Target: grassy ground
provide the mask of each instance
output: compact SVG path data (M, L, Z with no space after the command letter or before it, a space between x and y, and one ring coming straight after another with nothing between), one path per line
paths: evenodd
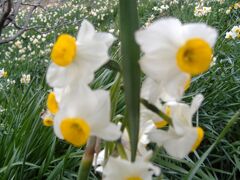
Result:
M58 7L51 6L45 11L40 9L31 21L32 24L38 26L38 31L31 30L12 42L0 46L0 68L4 68L8 73L8 78L0 78L0 179L76 179L79 163L83 153L83 149L77 149L56 138L51 128L43 127L41 120L41 112L45 107L46 95L49 88L45 81L46 69L50 61L49 55L51 47L59 33L67 32L75 36L82 19L87 18L101 31L112 31L118 38L118 9L116 0L105 0L93 1L73 0ZM139 4L139 13L141 26L155 19L165 16L176 16L184 22L204 22L215 27L219 30L219 36L215 50L216 64L206 73L193 78L191 87L185 96L185 100L190 101L193 96L200 92L204 94L205 100L195 120L199 119L199 123L205 130L205 138L199 150L182 161L177 161L168 156L163 150L158 153L154 161L162 170L162 177L168 179L183 179L202 155L216 140L222 130L231 117L240 107L240 40L225 40L225 34L235 25L240 25L240 9L234 10L229 14L225 13L229 6L237 1L228 1L223 4L211 1L207 6L212 6L212 12L203 17L194 16L195 0L182 1L178 4L169 5L169 9L163 10L155 9L164 4L160 1L148 0L141 0ZM229 131L225 137L206 158L203 165L199 167L193 179L240 179L240 123L236 123ZM116 75L114 71L102 68L97 74L92 86L109 89ZM118 43L116 42L111 52L113 60L120 61ZM119 96L116 115L124 112L123 96ZM31 74L30 83L24 84L19 82L23 74ZM6 29L3 35L7 36L14 32L11 27ZM25 14L23 10L17 21L22 24ZM99 179L98 175L92 171L90 179Z

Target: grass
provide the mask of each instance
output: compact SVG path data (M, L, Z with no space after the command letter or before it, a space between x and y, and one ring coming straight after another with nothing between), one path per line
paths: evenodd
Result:
M49 88L45 81L45 72L50 61L49 56L51 46L59 33L66 32L76 36L78 26L83 18L87 18L96 25L98 30L105 31L113 29L117 37L119 26L117 1L101 1L91 4L87 1L75 0L57 7L49 7L46 12L42 11L41 16L36 14L30 23L43 27L38 29L39 32L31 30L13 42L0 46L0 68L5 68L9 77L0 79L0 106L2 110L0 114L0 179L76 179L78 169L84 149L77 149L56 138L51 128L47 128L42 125L40 114L45 107L46 95ZM196 93L203 93L205 100L198 114L194 119L194 123L198 123L205 131L205 138L197 152L191 154L185 159L180 161L170 158L161 148L153 162L162 168L162 177L168 179L182 179L187 177L189 171L213 143L218 139L219 135L231 118L240 108L240 61L239 40L225 40L225 33L235 25L240 24L240 10L233 11L230 15L224 14L229 5L237 1L226 2L221 5L217 2L208 3L212 8L212 12L205 17L197 17L193 16L194 6L194 1L182 1L177 5L172 5L161 13L151 9L155 6L159 7L163 4L159 1L142 0L139 4L139 16L140 24L143 25L154 15L152 19L165 16L176 16L184 22L205 22L219 29L219 36L214 54L217 59L215 65L207 72L192 79L192 83L184 98L188 103ZM207 156L202 165L197 168L196 173L193 179L238 179L240 172L240 123L236 122L228 131L226 135ZM109 89L115 81L117 73L111 69L101 68L96 74L96 78L92 84L92 88L100 88ZM118 114L124 115L125 106L121 89L118 85L119 96L113 100L116 105L116 113L112 115L115 120ZM118 41L111 50L113 60L120 62ZM21 84L20 79L23 73L30 74L32 78L29 84ZM46 35L46 41L41 37L36 44L30 38L36 39L43 31ZM89 179L99 179L99 175L92 171ZM55 19L60 19L63 23L57 28L53 28L56 23ZM6 36L11 33L13 28L9 27L3 32ZM24 11L18 19L20 24L24 16ZM20 41L23 46L19 47L15 45L16 41ZM25 53L19 50L26 48ZM17 82L11 85L12 80Z

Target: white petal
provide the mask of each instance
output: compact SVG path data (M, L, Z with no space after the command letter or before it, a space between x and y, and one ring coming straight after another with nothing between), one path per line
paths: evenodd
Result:
M193 146L195 142L197 137L197 133L196 128L191 128L187 130L185 130L184 136L178 137L171 139L170 139L164 143L164 147L169 155L170 155L176 158L181 159L185 157L191 151L192 147Z
M51 63L47 71L46 80L47 78L47 83L52 87L54 87L61 88L65 86L71 81L74 75L73 68L74 70L73 66L63 67L58 66L53 63Z
M64 88L54 88L54 92L56 99L57 102L59 103L61 100L64 93Z
M180 72L177 67L175 61L175 57L173 53L168 51L166 53L165 51L163 55L157 54L145 55L141 58L139 62L142 70L144 73L152 79L158 82L164 81L168 81L168 79L170 79L174 76L175 76Z
M160 87L159 83L158 83L150 78L148 76L143 82L141 90L141 98L143 98L147 100L151 103L155 104L155 102L159 100L159 95L161 91L161 87Z
M65 117L76 117L81 118L88 122L91 126L91 117L93 112L96 111L96 110L98 103L97 99L94 93L87 85L83 84L73 84L70 91L66 94L65 95L61 102L61 111L65 111L64 112Z
M110 157L106 165L103 170L103 174L104 178L102 179L107 180L120 180L124 179L124 176L128 175L127 172L124 171L127 170L132 167L129 165L131 165L128 161L122 160L118 158L114 158Z
M162 100L167 102L168 101L177 101L181 100L185 90L185 86L187 82L190 78L191 77L187 74L183 73L179 73L178 76L175 76L168 81L164 81L162 84L161 94L160 96Z
M193 23L189 24L185 24L183 27L183 37L187 38L185 39L187 40L193 38L201 38L208 42L211 47L213 47L214 46L217 39L218 34L216 29L209 26L203 23Z
M83 20L81 24L81 26L77 36L77 42L80 44L84 43L92 39L95 33L95 29L93 25L88 21L87 20Z
M195 96L192 101L191 105L191 109L192 115L198 110L201 105L202 101L204 100L204 96L201 94L199 94Z
M120 127L113 123L110 123L108 124L103 128L96 129L91 132L92 134L93 135L94 135L108 141L113 141L118 139L119 137L120 139L121 134ZM98 120L101 121L101 119Z
M105 149L101 150L97 155L95 152L93 161L92 165L95 167L99 165L101 165L102 166L104 161L105 151Z
M115 40L116 39L112 34L103 32L98 32L97 34L96 32L93 38L94 40L102 43L106 44L108 48L110 47Z
M89 69L94 72L95 71L108 61L109 57L108 52L108 48L106 44L97 42L96 41L92 41L92 42L85 43L84 45L78 45L78 52L77 54L78 58L77 58L78 60L76 61L80 67L83 66L85 66L85 68Z
M150 141L154 142L158 144L158 146L161 146L165 144L165 142L170 140L174 138L174 136L170 133L166 131L158 129L153 129L153 130L148 133L148 134Z
M171 113L172 121L174 129L178 135L181 135L185 133L185 129L191 127L192 127L192 116L190 107L186 104L182 103L176 103L173 105L169 105L171 110Z
M54 132L58 138L63 139L63 136L61 132L60 125L63 119L65 118L63 113L62 112L58 112L54 118L54 125L53 126Z
M91 126L92 130L97 130L105 127L110 121L111 109L110 96L109 91L101 90L97 90L93 91L95 99L97 103L95 108L94 111L93 110L90 116L89 115L89 119L91 122Z
M172 48L180 47L179 46L182 42L181 31L180 31L182 26L180 21L178 19L172 18L163 18L157 21L156 21L151 25L144 30L140 30L136 32L135 37L137 42L140 46L143 52L148 53L150 53L157 50L168 51L166 50L172 51Z

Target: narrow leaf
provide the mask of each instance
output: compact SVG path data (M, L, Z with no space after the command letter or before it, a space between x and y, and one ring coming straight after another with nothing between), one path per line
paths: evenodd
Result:
M121 48L123 71L123 76L125 93L125 97L127 114L127 118L129 130L131 149L131 160L134 161L135 159L137 148L138 139L139 125L139 114L140 92L140 70L138 62L140 55L138 46L135 41L134 36L135 31L138 29L137 0L120 0L120 30Z

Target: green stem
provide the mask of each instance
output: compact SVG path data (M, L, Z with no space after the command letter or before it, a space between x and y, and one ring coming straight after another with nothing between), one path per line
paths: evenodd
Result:
M140 68L138 62L140 55L140 51L138 46L135 41L134 34L138 28L138 19L137 4L137 0L120 0L120 30L121 48L123 71L123 78L125 94L127 120L129 129L130 140L131 148L131 161L134 161L136 156L138 139L139 127L139 115L140 93Z
M141 102L145 107L158 115L166 121L171 125L172 125L172 119L170 117L160 110L154 105L150 103L146 100L145 99L141 99Z
M117 148L118 152L122 159L126 159L127 160L128 159L127 155L123 146L119 141L117 144Z
M87 180L89 175L92 164L93 159L95 150L96 138L97 137L90 137L90 139L89 139L85 149L85 152L81 161L80 167L78 173L78 180Z
M218 137L215 141L201 157L195 164L195 165L190 171L187 176L183 179L189 180L193 178L197 171L200 167L204 161L210 153L219 142L223 139L226 134L237 120L239 120L240 110L239 111L235 113L222 131Z

